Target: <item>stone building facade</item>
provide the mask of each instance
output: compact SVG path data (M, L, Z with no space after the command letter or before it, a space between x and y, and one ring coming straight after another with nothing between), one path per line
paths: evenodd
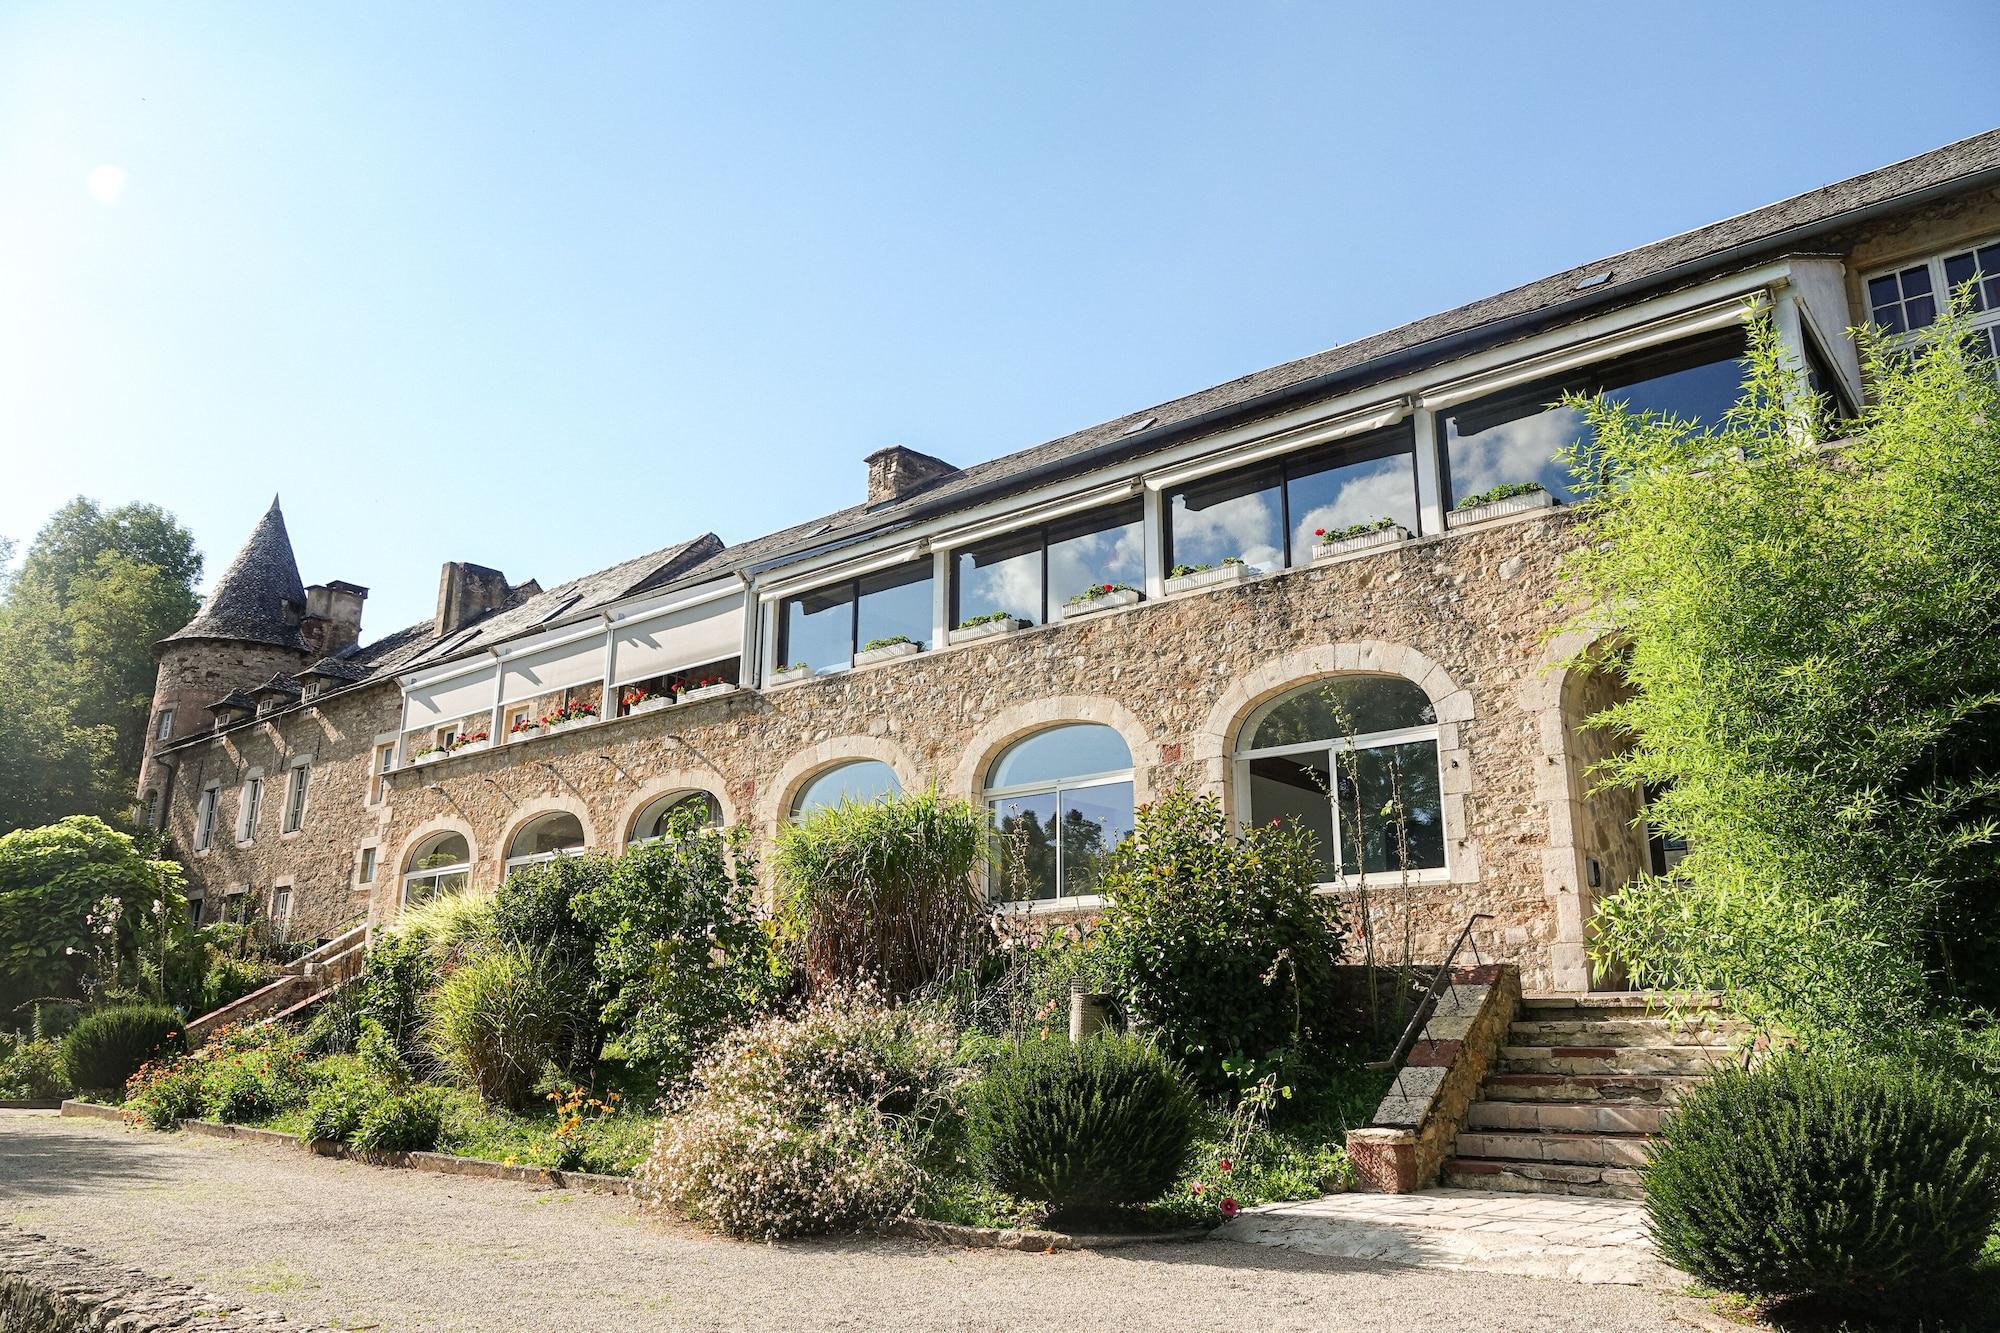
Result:
M309 936L393 918L407 900L444 887L492 888L519 858L622 847L653 834L662 804L691 795L768 846L803 800L932 784L1055 837L1056 809L1113 838L1135 806L1179 783L1215 795L1238 821L1298 809L1332 834L1324 892L1373 905L1377 938L1434 961L1468 922L1482 959L1518 962L1530 991L1612 984L1587 959L1594 904L1660 863L1640 792L1596 789L1588 771L1618 740L1583 724L1620 686L1566 665L1591 637L1563 631L1551 601L1574 527L1547 469L1549 398L1571 383L1631 391L1652 407L1728 364L1747 313L1766 313L1816 389L1850 407L1866 394L1845 328L1894 314L1921 336L1918 270L1937 286L1969 254L2000 291L2000 131L1004 458L963 469L908 449L870 455L865 503L734 547L709 534L548 590L473 564L446 565L434 620L364 643L353 584L301 585L275 503L194 624L161 644L156 726L139 795L189 869L208 916L262 910ZM1039 899L1006 910L1090 911L1090 851L1050 853ZM1359 681L1355 707L1388 709L1368 739L1310 731L1315 699ZM1394 791L1400 842L1341 824L1342 792L1371 807ZM1059 746L1028 747L1059 731L1100 759L1017 782ZM1546 486L1542 492L1480 504L1472 477ZM1324 543L1311 531L1317 514L1333 529L1376 528ZM1312 813L1315 773L1335 813Z

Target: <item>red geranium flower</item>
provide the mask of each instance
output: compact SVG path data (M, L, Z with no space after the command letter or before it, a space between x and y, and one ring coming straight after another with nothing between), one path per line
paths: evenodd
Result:
M1222 1216L1226 1221L1235 1218L1241 1210L1237 1202L1233 1197L1226 1197L1221 1201L1220 1210Z

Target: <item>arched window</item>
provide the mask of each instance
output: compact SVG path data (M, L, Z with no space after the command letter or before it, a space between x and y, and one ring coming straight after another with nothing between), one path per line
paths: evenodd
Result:
M1402 873L1446 866L1437 718L1428 698L1417 685L1399 677L1357 675L1331 678L1295 689L1260 708L1246 727L1237 753L1237 790L1251 822L1293 819L1316 835L1320 846L1320 882L1330 884L1359 873Z
M836 765L813 776L799 791L792 804L791 815L796 817L816 809L850 802L863 803L901 794L900 782L888 764L878 760L856 760Z
M403 878L402 899L405 906L415 906L464 889L468 881L471 857L468 842L462 834L447 831L434 834L422 841L413 852Z
M509 847L505 866L509 870L549 860L561 855L572 855L582 852L585 841L584 830L578 817L568 812L558 811L542 815L528 822L515 835Z
M715 827L721 824L720 806L715 797L706 791L682 789L660 796L643 808L634 823L631 841L636 845L654 841L667 835L677 820L692 818L697 827Z
M988 772L984 795L999 841L994 897L1009 902L1059 902L1095 896L1108 854L1133 830L1134 799L1131 751L1117 730L1101 724L1066 724L1032 734L1003 750Z

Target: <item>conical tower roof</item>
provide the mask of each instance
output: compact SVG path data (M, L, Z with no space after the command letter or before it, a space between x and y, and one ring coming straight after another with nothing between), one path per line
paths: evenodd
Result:
M298 627L307 600L277 497L272 503L224 574L216 584L194 620L161 643L201 639L217 639L261 643L307 651Z

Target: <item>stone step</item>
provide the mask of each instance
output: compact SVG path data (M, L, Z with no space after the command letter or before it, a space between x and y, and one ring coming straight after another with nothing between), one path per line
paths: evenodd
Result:
M1552 1131L1516 1132L1465 1131L1457 1135L1455 1151L1462 1158L1602 1167L1612 1166L1638 1168L1645 1166L1649 1136L1638 1134L1577 1133Z
M1691 1045L1734 1047L1749 1037L1748 1027L1690 1020L1673 1023L1658 1017L1628 1017L1591 1020L1568 1018L1549 1018L1518 1020L1509 1028L1509 1042L1514 1045L1612 1047Z
M1701 1076L1678 1074L1563 1074L1502 1071L1488 1076L1479 1095L1490 1102L1597 1102L1628 1105L1670 1105L1701 1082Z
M1656 992L1586 992L1523 996L1522 1007L1532 1018L1567 1012L1587 1012L1609 1016L1630 1016L1634 1013L1703 1010L1719 1009L1721 1005L1720 996L1710 992L1669 994Z
M1644 1197L1641 1173L1630 1168L1504 1161L1458 1157L1444 1163L1442 1184L1458 1188L1512 1192L1637 1199Z
M1577 1074L1672 1074L1707 1075L1730 1062L1727 1048L1679 1045L1667 1046L1610 1047L1506 1045L1501 1048L1499 1070L1509 1073Z
M1659 1132L1667 1110L1665 1106L1596 1102L1479 1100L1469 1107L1464 1127L1469 1130L1508 1131L1554 1131L1588 1133L1626 1133L1651 1134Z

